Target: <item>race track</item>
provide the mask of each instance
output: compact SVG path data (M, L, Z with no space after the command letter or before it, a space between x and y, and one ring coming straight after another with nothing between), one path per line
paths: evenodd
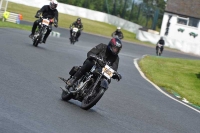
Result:
M68 39L69 35L69 31L65 29L56 29L63 35L59 38L53 37L49 37L46 44L42 44L37 47L32 46L32 42L28 36L31 32L14 29L6 28L1 28L0 31L0 133L89 133L199 133L200 129L200 114L193 110L165 96L144 79L140 75L133 63L133 59L138 58L146 54L155 55L155 48L148 47L124 42L120 57L119 71L124 78L119 82L113 80L108 90L99 102L91 109L87 111L81 109L79 102L72 100L69 102L62 101L60 97L61 93L60 86L64 86L63 82L58 79L59 76L67 78L69 70L75 65L81 65L85 59L88 50L100 43L108 43L109 38L106 38L83 33L78 42L74 45L70 45ZM168 57L195 59L200 59L200 57L188 55L179 52L177 53L168 51L164 51L163 56Z

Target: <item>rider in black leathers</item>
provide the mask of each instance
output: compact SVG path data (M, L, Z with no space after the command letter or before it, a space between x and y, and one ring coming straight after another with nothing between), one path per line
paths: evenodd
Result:
M123 39L124 37L122 32L121 31L121 27L117 27L116 31L113 32L111 36L114 37L118 36L119 39Z
M37 12L35 16L37 18L39 18L42 13L43 18L53 19L54 17L54 26L57 27L58 25L58 12L56 8L57 8L58 2L55 0L51 0L50 3L50 5L45 5L39 10ZM32 40L35 33L35 31L37 27L42 20L43 19L39 19L37 20L33 23L32 32L29 36ZM48 38L49 35L52 30L52 23L50 23L49 28L42 41L44 43L45 43L47 38Z
M162 45L161 50L160 48L161 52L162 53L164 49L165 42L162 36L159 41L157 43L156 47L156 51L158 51L158 44Z
M78 31L75 39L76 39L77 42L79 37L80 37L81 33L81 32L83 29L83 25L81 21L81 18L77 18L77 21L73 22L70 26L70 40L71 38L72 32L72 28L73 26L79 29Z
M102 43L96 46L90 50L87 54L87 58L83 64L83 65L67 83L68 87L71 86L78 80L87 72L91 70L91 69L94 65L94 61L92 61L96 58L100 58L104 60L109 62L111 67L116 71L117 71L119 62L119 57L118 55L122 47L122 43L121 43L120 39L116 38L112 38L109 43L108 45ZM118 81L122 78L120 74L117 74L112 77L113 79L117 79Z

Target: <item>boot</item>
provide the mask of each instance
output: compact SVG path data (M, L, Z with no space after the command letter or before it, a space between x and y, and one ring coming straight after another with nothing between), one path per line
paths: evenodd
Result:
M29 38L33 39L34 35L34 34L31 33L29 36Z

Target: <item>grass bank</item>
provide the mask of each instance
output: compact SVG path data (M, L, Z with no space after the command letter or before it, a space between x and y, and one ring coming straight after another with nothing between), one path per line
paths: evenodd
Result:
M179 94L180 96L185 98L192 103L196 105L200 106L200 69L199 71L200 61L198 60L177 59L171 58L165 58L153 56L146 56L146 57L141 60L140 59L139 65L142 70L149 79L156 84L161 87L165 89L170 93L175 92Z
M82 18L82 20L84 27L84 31L87 32L101 35L110 37L112 32L116 30L116 26L101 22L89 20L89 19ZM29 21L33 21L32 22L36 20L35 16L36 12L39 8L32 7L23 5L10 2L9 1L8 7L8 11L11 12L18 13L23 15L23 20ZM69 28L70 24L73 22L77 19L77 16L73 16L66 14L59 13L59 27L65 28ZM141 44L153 45L151 43L145 42L140 41L136 39L136 34L130 32L122 29L122 31L125 37L124 40L125 40ZM42 4L41 7L43 6Z
M4 22L0 21L0 27L4 27L15 28L19 29L26 30L30 31L32 27L27 25L21 25L13 23L8 22Z

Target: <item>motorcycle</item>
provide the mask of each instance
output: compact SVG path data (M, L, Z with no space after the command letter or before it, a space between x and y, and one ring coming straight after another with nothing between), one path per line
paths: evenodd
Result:
M72 29L72 34L70 40L71 44L75 44L76 40L76 37L77 33L79 30L79 29L75 27L73 28Z
M87 110L93 107L101 98L104 94L105 92L108 88L109 83L111 82L111 78L116 74L119 74L109 66L109 62L107 62L105 63L102 59L98 58L95 60L95 64L91 69L91 70L81 77L74 85L70 87L66 85L65 87L59 87L62 89L62 93L61 96L62 100L67 101L71 99L77 100L81 102L81 108L85 110ZM71 79L76 72L82 67L80 66L74 66L69 73L70 74L70 78L66 80L63 78L59 77L60 79L66 83L67 83L67 81Z
M157 56L161 56L162 52L161 53L161 48L164 46L160 44L157 44L157 47L156 52Z
M35 33L33 37L33 46L37 47L39 43L42 43L42 41L46 33L48 28L49 28L50 23L53 23L53 19L44 18L40 17L41 20L42 18L42 22L40 22L38 28L37 28Z

